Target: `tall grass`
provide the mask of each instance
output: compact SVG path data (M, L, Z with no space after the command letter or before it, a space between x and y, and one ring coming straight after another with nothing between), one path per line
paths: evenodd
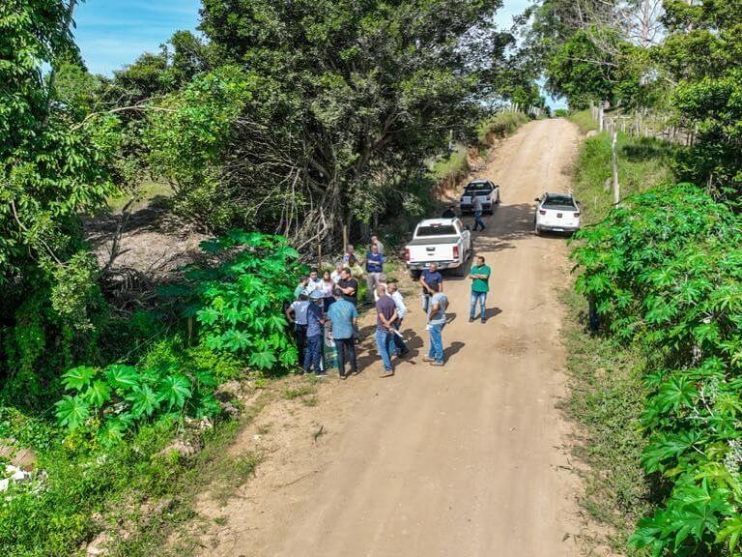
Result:
M587 133L589 131L598 129L598 124L593 120L590 109L576 112L572 112L568 115L568 119L577 125L583 133Z
M506 137L515 132L518 128L529 120L528 116L519 112L500 112L481 122L477 128L477 136L478 142L482 145L489 146L493 144L495 140Z
M673 147L669 144L653 138L637 138L619 133L617 140L619 179L621 198L644 191L652 187L673 181L670 166ZM611 207L613 200L611 188L611 137L607 132L585 139L577 164L574 183L575 193L583 208L583 221L588 224L600 221Z

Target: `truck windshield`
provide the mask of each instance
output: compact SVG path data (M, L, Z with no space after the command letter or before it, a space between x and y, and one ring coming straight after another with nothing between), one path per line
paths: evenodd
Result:
M416 235L417 237L435 236L456 235L457 233L455 227L452 225L431 225L427 226L421 226L417 228Z

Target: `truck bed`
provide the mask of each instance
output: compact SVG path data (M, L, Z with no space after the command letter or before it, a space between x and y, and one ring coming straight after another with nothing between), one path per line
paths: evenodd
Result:
M455 244L459 241L459 237L438 237L432 236L428 238L413 240L408 243L407 246L421 246L433 244L440 245L451 244Z

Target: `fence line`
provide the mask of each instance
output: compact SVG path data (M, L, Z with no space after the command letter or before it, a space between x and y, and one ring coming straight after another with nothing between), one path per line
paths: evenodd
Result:
M694 144L697 132L695 128L688 128L675 125L670 115L636 112L632 114L606 114L602 107L591 105L591 115L598 124L599 130L609 132L618 131L634 137L652 137L664 140L676 144L690 146Z

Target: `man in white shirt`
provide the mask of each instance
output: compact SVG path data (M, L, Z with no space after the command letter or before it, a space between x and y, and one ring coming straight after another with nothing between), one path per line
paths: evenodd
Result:
M384 247L383 243L379 240L378 236L374 234L374 235L371 236L371 245L376 245L378 249L378 253L382 255L383 257L384 253Z
M312 269L310 272L307 284L305 290L307 296L310 296L314 290L321 290L322 286L322 281L316 269Z
M333 282L334 282L336 286L341 279L341 275L343 268L344 267L342 262L337 262L336 265L335 269L331 274L331 278Z
M407 309L402 295L398 288L396 281L389 281L386 287L387 295L391 297L395 304L398 318L394 325L395 332L393 337L394 349L394 353L401 357L405 356L410 351L405 343L401 333L401 324L408 310Z

